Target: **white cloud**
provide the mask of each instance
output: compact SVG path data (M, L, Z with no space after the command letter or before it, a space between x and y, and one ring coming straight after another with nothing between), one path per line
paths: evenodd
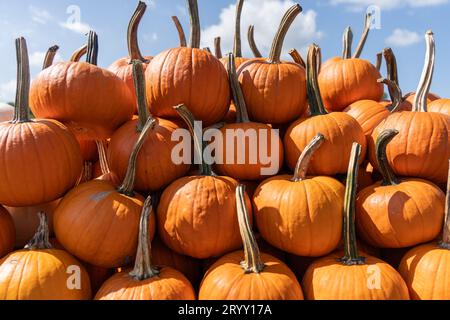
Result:
M247 0L244 5L242 15L242 23L241 30L243 56L252 56L247 40L247 31L249 25L255 25L255 40L263 55L267 55L269 51L274 37L283 16L288 9L296 3L291 0L285 0L281 1L277 0ZM286 58L286 53L294 47L302 51L312 42L322 37L323 33L317 29L316 22L317 13L313 10L309 10L301 13L296 19L286 37L284 44L284 55ZM225 53L231 51L233 46L235 11L235 6L234 4L222 9L219 23L208 27L202 31L202 42L201 47L213 47L214 38L220 36L222 41L222 48Z
M404 47L412 45L421 41L421 36L416 32L410 31L406 29L399 29L399 28L394 30L394 31L385 41L387 45L397 47Z
M33 53L29 56L29 58L30 66L35 67L42 67L42 65L46 55L46 52L43 52L37 51ZM59 53L58 53L55 55L54 62L58 62L63 61L63 60Z
M53 19L52 18L51 14L47 11L43 9L38 8L34 6L30 5L29 8L31 15L33 21L38 23L41 24L46 24L49 20Z
M338 5L342 4L347 6L350 10L354 11L358 11L363 10L369 6L374 5L378 6L382 9L389 10L407 7L420 7L435 6L445 4L449 2L449 0L330 0L330 3L334 5Z
M88 24L81 22L65 22L58 24L62 27L71 31L82 34L86 34L92 29L89 24Z
M14 101L15 97L16 89L16 79L13 79L5 83L0 84L0 101L7 102Z

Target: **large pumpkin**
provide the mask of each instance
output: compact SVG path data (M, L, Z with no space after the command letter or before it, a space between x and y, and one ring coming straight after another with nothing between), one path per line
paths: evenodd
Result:
M428 106L428 112L435 112L445 114L449 116L450 116L450 99L439 99L432 101Z
M225 256L220 259L210 267L201 283L199 293L199 300L303 300L303 295L302 290L294 274L284 263L268 254L260 253L257 243L252 231L251 224L246 208L246 200L243 185L239 185L236 189L236 199L238 211L238 219L244 250L231 253Z
M0 123L0 153L2 157L0 164L0 203L9 206L31 206L56 200L74 186L81 173L82 165L82 160L79 147L74 137L66 127L54 120L33 120L29 117L28 94L29 96L30 74L28 56L25 39L21 38L16 40L16 45L18 57L18 91L16 97L16 111L12 121Z
M15 225L13 219L9 213L4 207L0 206L0 258L1 258L13 250L14 246L15 238Z

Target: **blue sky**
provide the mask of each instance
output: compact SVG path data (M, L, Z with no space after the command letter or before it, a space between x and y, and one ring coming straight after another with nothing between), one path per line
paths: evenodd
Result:
M375 54L388 46L392 47L398 58L400 83L404 92L415 90L420 77L424 56L424 34L427 29L434 30L437 46L436 70L432 90L442 96L450 98L450 41L448 41L450 0L305 0L300 2L304 11L297 19L286 40L285 52L294 46L304 52L310 43L315 42L321 46L324 59L340 54L342 32L346 26L352 25L356 43L362 28L364 11L371 3L381 7L381 29L372 31L362 57L374 61ZM0 0L0 101L11 101L15 94L15 79L16 75L14 39L19 36L24 36L28 42L33 77L38 74L46 48L57 43L61 47L57 59L67 60L73 51L86 42L84 33L91 28L98 32L100 44L99 65L106 67L116 59L127 55L125 34L129 19L138 1L126 0L24 0L18 1ZM188 32L188 18L184 0L148 0L149 8L141 24L140 35L141 49L145 55L154 55L168 48L177 46L178 39L170 17L177 14ZM255 24L255 37L262 51L267 54L273 35L284 11L293 4L294 0L246 0L243 12L243 27L244 53L249 54L245 35L248 24ZM199 0L202 29L202 46L212 46L212 39L216 36L223 36L224 51L230 50L233 31L234 0ZM81 17L80 23L70 24L71 13L78 9L74 5L80 9Z

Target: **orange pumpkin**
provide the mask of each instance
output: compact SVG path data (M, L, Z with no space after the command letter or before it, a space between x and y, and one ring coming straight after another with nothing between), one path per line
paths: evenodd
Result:
M29 95L30 75L28 56L25 39L21 38L16 40L19 72L18 77L18 91L16 97L16 111L12 121L0 123L0 153L2 157L0 164L0 203L9 206L31 206L56 200L74 186L82 170L82 160L79 147L73 135L61 123L51 120L31 120L29 116L28 95Z
M335 175L339 173L346 173L348 165L348 159L353 142L358 142L362 147L362 156L360 161L363 162L366 150L366 138L362 128L354 118L343 112L335 112L327 114L324 108L320 90L318 85L317 74L320 48L316 45L312 45L309 50L308 54L307 69L307 82L309 102L309 106L311 115L306 118L301 118L290 125L284 137L285 156L286 162L289 168L294 169L301 154L307 145L314 137L318 132L324 134L325 140L320 149L316 152L309 165L309 173L316 175Z
M257 46L254 35L254 25L250 25L248 29L248 32L247 36L250 48L255 58L262 58L262 53L261 55L260 51Z
M96 162L98 159L98 153L97 149L96 142L95 140L88 139L84 139L80 137L76 137L80 147L82 157L84 161L92 162Z
M361 146L355 143L351 153L346 190L344 208L344 256L340 260L341 254L337 252L317 260L309 266L303 278L302 285L307 300L408 300L409 296L407 286L396 270L382 260L369 256L364 257L360 256L357 247L354 221L355 217L355 204L358 169L358 160L362 150Z
M281 62L280 57L284 40L289 28L298 14L302 13L302 8L297 4L290 8L286 13L280 25L278 32L273 41L271 52L268 59L253 59L242 64L237 72L242 89L249 116L252 121L275 124L283 124L288 123L296 119L302 114L306 107L306 99L305 72L304 68L295 63L289 62Z
M158 117L176 117L177 113L173 110L173 106L183 103L187 105L197 119L203 121L205 127L214 124L224 117L230 105L230 92L226 71L221 62L206 50L199 49L200 41L200 27L197 0L188 0L191 18L191 32L190 47L181 47L167 50L155 56L147 68L146 77L147 101L152 114Z
M25 248L11 253L0 260L0 300L89 300L91 297L91 289L88 275L83 265L68 253L63 250L53 249L49 242L49 232L45 213L41 212L39 214L40 224L35 235Z
M0 206L0 258L1 258L13 250L14 246L15 236L15 225L13 219L9 213L4 207Z
M124 270L114 275L103 284L95 296L95 300L195 300L195 293L193 288L188 279L178 271L170 267L165 266L157 267L151 263L151 236L148 232L150 215L153 210L151 197L148 197L143 207L140 221L138 245L136 260L133 270L129 271Z
M33 112L37 117L55 119L61 121L78 136L85 139L107 139L121 125L131 118L135 108L132 94L126 85L121 79L111 72L96 66L98 48L97 35L91 31L89 37L87 62L64 62L58 63L40 72L32 84L30 94L30 105Z
M239 226L243 244L244 250L231 253L223 257L213 264L207 272L200 286L199 295L199 300L303 300L303 295L302 290L294 274L284 263L268 254L260 253L256 240L252 232L250 219L246 209L246 200L243 185L239 185L236 189L236 198L238 213Z
M435 112L445 114L449 116L450 116L450 99L439 99L432 101L428 106L428 112Z
M253 200L254 216L259 232L268 243L286 252L302 256L322 256L331 252L337 247L341 238L342 224L342 207L344 198L344 186L338 181L327 176L307 177L308 165L316 150L320 147L324 140L324 136L319 133L308 145L300 156L296 167L294 176L284 175L271 178L261 183L255 192Z

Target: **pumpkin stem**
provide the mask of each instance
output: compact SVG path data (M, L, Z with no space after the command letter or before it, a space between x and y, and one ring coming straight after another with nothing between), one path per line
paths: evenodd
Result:
M59 46L55 45L54 45L47 50L46 55L44 59L42 70L44 70L51 66L52 65L57 52L59 50Z
M394 53L392 49L390 48L385 48L382 53L386 62L387 74L387 79L393 82L400 88L398 73L397 61ZM391 100L392 102L394 99L395 94L396 96L395 88L390 86L388 87Z
M358 58L360 57L368 37L370 30L370 29L372 22L372 15L371 13L367 13L365 16L365 23L362 35L360 40L358 44L354 54L353 53L353 58Z
M85 161L83 165L83 169L81 174L76 183L75 186L79 186L81 184L89 181L92 180L93 177L92 164L90 161Z
M221 37L216 37L214 40L215 55L217 59L221 59L223 56L221 46Z
M262 272L265 267L264 263L261 259L260 251L253 233L246 206L245 199L245 185L238 185L236 189L236 198L237 212L239 227L244 249L244 253L245 259L241 263L242 268L246 274L251 273L258 273Z
M307 65L306 69L307 75L307 89L311 116L322 115L327 114L322 99L318 82L318 76L319 66L318 60L320 60L320 48L316 44L312 44L308 50Z
M427 31L425 36L426 42L426 53L424 66L421 78L416 94L413 106L413 111L418 112L427 112L427 100L431 85L434 71L435 63L435 44L433 31Z
M97 66L98 56L98 37L95 31L90 31L88 37L87 51L87 55L86 62L91 64Z
M294 171L294 175L291 181L296 182L300 181L305 180L307 175L309 164L313 155L320 147L326 138L319 132L309 143L305 148L301 154L298 160Z
M235 57L242 57L241 33L241 21L242 11L244 3L244 0L237 0L236 7L235 31L234 38L234 42L233 53Z
M302 12L302 8L298 3L289 9L285 14L281 22L277 33L273 41L268 61L275 64L281 62L281 54L283 45L287 32L297 16Z
M230 85L234 102L237 110L237 117L238 121L236 122L245 123L250 122L246 105L243 93L239 83L238 78L236 71L235 60L234 54L229 53L228 58L228 68Z
M137 251L134 268L129 274L132 278L138 281L142 281L159 275L159 271L158 268L153 267L151 263L151 242L149 238L148 231L148 223L150 215L153 212L152 197L150 196L145 200L140 219L139 234Z
M30 250L42 250L49 249L53 248L49 241L49 235L48 218L46 213L42 211L38 213L39 219L39 225L37 230L32 239L28 242L24 248Z
M248 33L247 35L250 48L255 58L262 58L262 55L259 50L256 44L254 36L254 25L250 25L248 29Z
M377 53L376 58L376 68L380 73L382 64L383 58L383 54L381 53Z
M398 179L395 175L388 161L386 151L387 146L394 137L398 135L399 131L391 129L387 129L380 133L377 139L376 144L376 157L380 173L382 174L383 179L382 186L395 185L400 183Z
M15 104L14 117L11 123L19 123L30 122L29 96L30 84L30 71L28 53L26 41L23 37L16 39L17 72L17 84Z
M342 58L345 59L350 59L351 57L353 38L353 33L351 27L349 26L344 30L343 39L343 49Z
M203 50L208 52L208 53L212 54L212 52L210 48L208 47L204 47Z
M140 22L146 11L147 7L146 3L142 1L139 1L138 5L133 15L130 20L128 27L127 34L127 40L130 62L134 60L139 60L143 62L149 62L142 55L139 47L138 38L138 30Z
M361 154L361 146L357 143L353 143L350 159L345 192L343 233L344 239L344 257L339 260L346 265L360 265L365 264L365 258L360 256L357 247L355 225L355 205L357 186L357 182L359 167L359 161Z
M201 34L200 18L199 17L198 3L197 0L187 0L188 4L190 19L191 23L190 44L190 48L200 48Z
M296 63L300 65L304 68L306 68L306 64L305 62L298 51L294 48L289 51L289 55L291 56L295 63Z
M204 143L202 138L204 133L196 128L195 123L195 119L193 115L185 105L183 104L174 107L175 110L180 116L188 126L190 132L193 138L194 146L195 153L197 160L200 164L200 175L209 176L213 175L212 171L211 166L204 161L203 152L204 148L206 144Z
M448 177L447 184L447 191L446 198L445 213L443 231L443 236L442 240L439 244L441 248L448 249L450 250L450 166L449 167ZM450 160L449 163L450 164Z
M82 56L86 54L87 52L87 45L85 45L75 51L72 55L70 59L71 62L79 62Z
M151 129L153 129L155 125L156 121L154 118L149 117L138 138L134 146L130 155L128 166L125 177L122 184L118 187L118 192L128 196L134 196L134 186L136 171L136 164L138 155Z
M133 68L133 77L135 92L137 98L138 112L138 123L136 127L137 132L142 132L142 131L146 124L148 119L152 117L149 111L146 98L146 94L145 77L144 73L143 64L140 60L132 60Z
M179 37L180 47L186 47L187 45L187 43L185 33L180 21L179 20L177 16L172 16L172 19L177 30Z
M102 174L103 175L105 175L111 172L108 161L107 156L107 154L106 141L96 140L96 144L98 152L99 157L99 161Z
M391 100L392 104L388 107L388 110L392 113L397 111L403 100L403 95L401 90L397 84L395 82L385 78L382 78L377 80L379 84L380 83L386 84L388 88L391 96Z

